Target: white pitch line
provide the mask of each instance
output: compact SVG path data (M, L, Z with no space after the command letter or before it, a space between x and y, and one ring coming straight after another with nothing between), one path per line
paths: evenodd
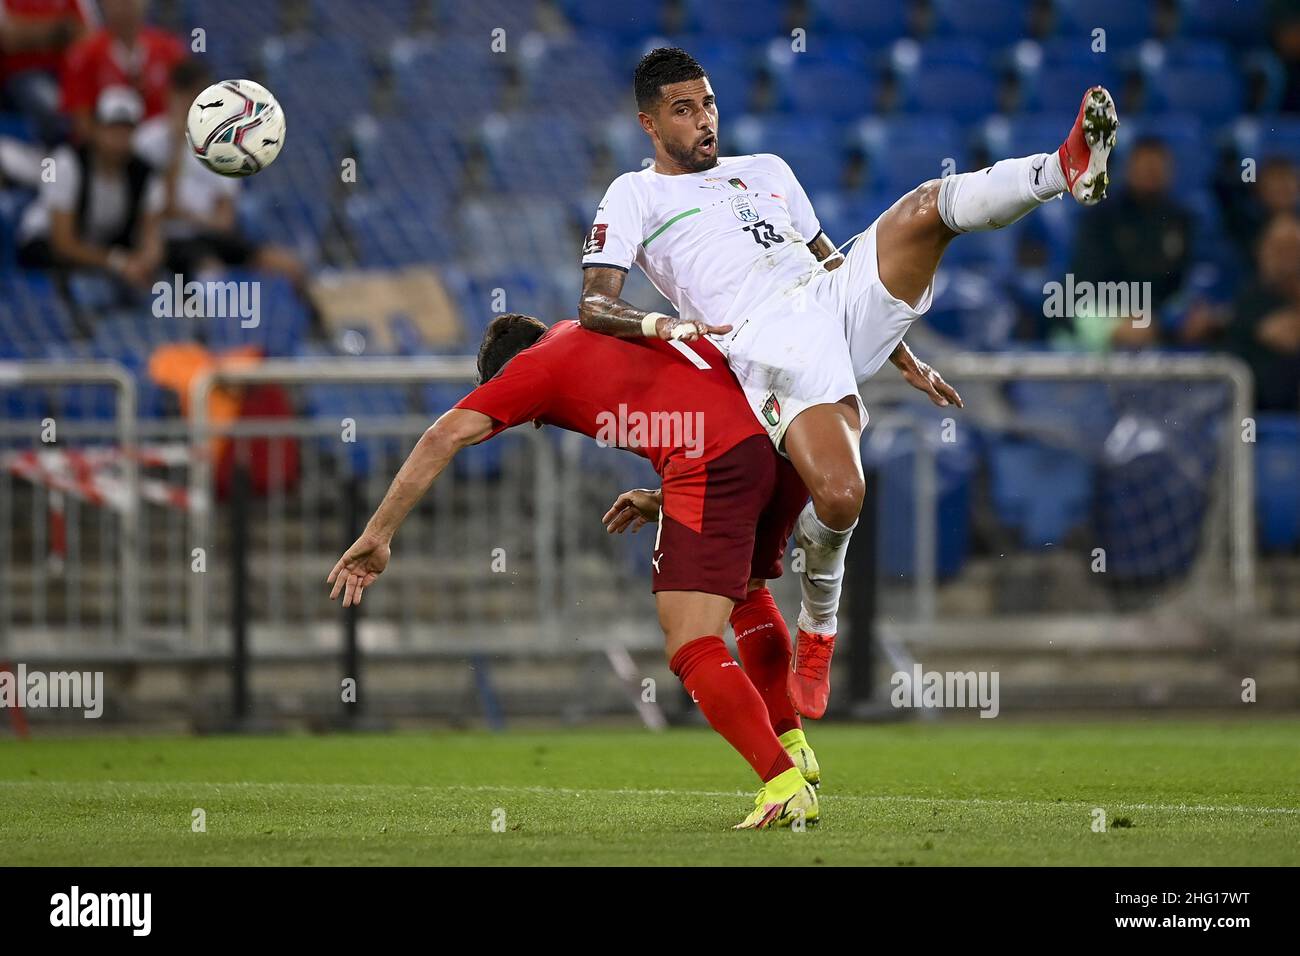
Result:
M448 791L523 793L578 796L601 795L628 796L670 796L709 798L752 798L753 792L642 788L574 788L538 786L480 785L451 784L443 786L376 783L327 783L232 781L227 782L145 781L80 781L0 780L0 787L48 787L87 788L124 787L142 789L231 788L276 790L305 789L371 789L408 792L439 792ZM1092 807L1102 804L1114 808L1169 813L1224 813L1300 815L1300 807L1257 807L1238 805L1159 804L1122 802L1100 799L1096 801L1072 800L1067 801L1025 800L971 797L965 798L904 795L827 794L819 797L824 802L866 802L963 806L995 806L1029 809L1060 807Z

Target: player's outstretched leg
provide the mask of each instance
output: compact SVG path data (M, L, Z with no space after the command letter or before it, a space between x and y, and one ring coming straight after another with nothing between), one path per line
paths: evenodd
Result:
M791 825L797 817L813 824L820 814L815 790L808 785L773 730L763 700L737 662L730 655L721 636L733 601L718 595L686 591L660 591L656 596L661 625L664 631L671 670L679 678L712 727L748 762L763 782L754 809L737 828L756 829Z
M735 605L730 620L736 639L741 665L764 701L773 730L806 781L816 787L820 787L821 775L817 759L805 736L800 719L791 702L787 688L792 656L791 637L782 615L765 583L758 579L750 581L746 600Z
M1108 180L1107 165L1119 122L1112 96L1100 85L1085 92L1075 123L1064 143L1054 152L1003 160L981 171L953 175L924 183L895 203L881 218L876 230L880 281L892 295L915 307L930 285L947 244L959 234L1002 228L1015 222L1043 204L1067 192L1083 205L1092 205L1104 198Z
M785 432L784 449L809 491L812 500L797 519L794 534L796 544L803 552L804 568L800 576L802 599L788 688L794 709L802 716L815 719L825 715L830 691L830 666L837 628L836 616L842 587L846 549L863 502L865 486L860 457L859 436L862 429L855 396L839 403L815 405L799 413Z

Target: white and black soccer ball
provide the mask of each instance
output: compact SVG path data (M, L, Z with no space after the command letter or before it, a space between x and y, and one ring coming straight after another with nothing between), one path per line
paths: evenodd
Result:
M279 155L285 139L286 125L283 112L275 98L264 86L246 79L224 80L208 87L192 103L187 117L186 134L194 155L211 170L221 175L235 177L249 176L265 168Z

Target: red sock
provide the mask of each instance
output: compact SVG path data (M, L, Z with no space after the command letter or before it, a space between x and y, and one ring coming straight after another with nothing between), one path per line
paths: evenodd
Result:
M778 736L791 730L801 728L801 721L790 700L787 690L788 673L791 667L792 647L788 628L768 588L760 588L749 592L745 601L735 606L730 619L736 638L742 666L765 703L773 729Z
M672 658L670 669L677 675L712 727L729 742L751 766L764 782L793 767L793 762L772 730L762 699L742 669L730 655L721 636L705 636L686 643Z

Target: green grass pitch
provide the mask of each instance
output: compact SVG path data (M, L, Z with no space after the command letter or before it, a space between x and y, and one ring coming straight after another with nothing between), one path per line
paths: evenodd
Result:
M107 737L0 741L0 856L7 865L515 864L1248 865L1300 864L1300 720L1164 721L1019 723L1003 719L897 725L809 725L809 738L823 766L822 823L805 831L731 832L753 803L749 769L710 730L682 729L657 735L634 729L200 738ZM1093 832L1093 807L1104 810L1108 832ZM192 832L193 810L206 814L206 832Z

